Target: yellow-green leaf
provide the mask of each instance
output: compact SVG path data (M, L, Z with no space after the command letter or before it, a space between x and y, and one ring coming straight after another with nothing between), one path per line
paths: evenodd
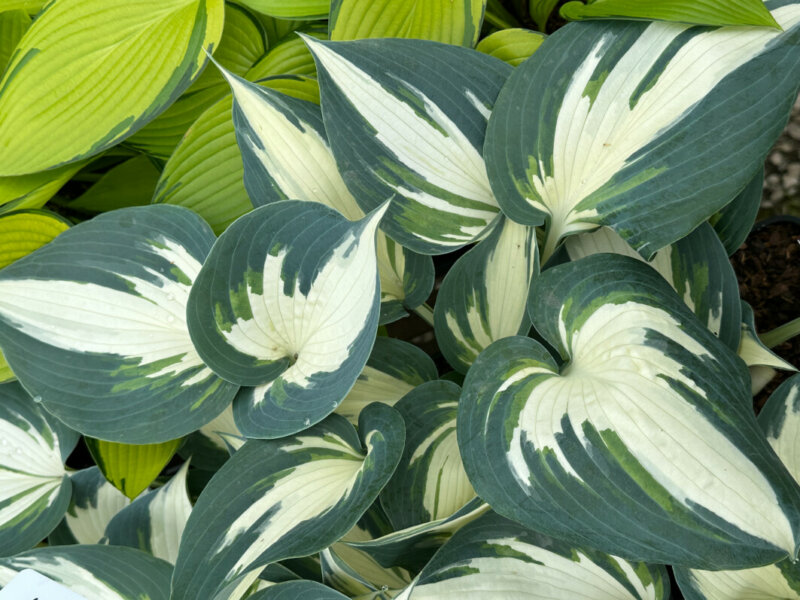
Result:
M14 380L15 376L13 372L7 363L3 354L0 351L0 383L6 383Z
M545 31L547 22L556 5L558 4L558 0L529 0L529 13L541 31Z
M15 10L23 10L29 14L37 14L45 4L45 0L0 0L0 12Z
M41 208L57 193L59 189L77 173L89 161L81 161L55 169L27 175L8 177L0 177L0 214L16 210Z
M424 39L471 47L477 42L480 33L486 2L481 0L332 0L329 22L331 40L350 40L366 38L394 37Z
M130 2L126 0L84 0L79 2L57 1L48 4L22 38L0 84L0 176L24 175L70 163L98 153L131 135L169 106L199 74L207 59L206 50L216 46L220 38L224 19L223 0L167 0Z
M5 267L49 242L69 227L69 223L56 214L42 210L31 210L11 213L0 217L0 268Z
M285 19L315 19L327 17L330 7L330 0L238 0L243 4L256 11L274 17Z
M80 196L66 205L71 209L91 213L97 213L132 206L139 206L149 204L160 175L159 171L148 157L144 155L139 155L117 165L104 174L96 183Z
M92 456L103 474L107 480L129 498L133 499L148 487L168 463L177 450L183 439L178 439L158 444L132 445L106 441L85 437L86 444Z
M515 66L519 65L536 51L546 38L544 34L527 29L516 28L501 30L491 34L480 41L476 47L478 51L482 52Z
M27 12L20 9L0 12L0 76L3 73L10 59L15 48L25 32L31 24L31 19Z

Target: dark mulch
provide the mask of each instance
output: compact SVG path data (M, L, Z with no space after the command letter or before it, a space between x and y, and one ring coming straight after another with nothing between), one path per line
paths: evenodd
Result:
M753 307L758 333L765 333L800 316L800 223L774 222L757 227L731 259L739 281L742 298ZM780 356L800 368L800 336L772 349ZM753 401L758 411L771 393L783 380L792 374L781 371Z

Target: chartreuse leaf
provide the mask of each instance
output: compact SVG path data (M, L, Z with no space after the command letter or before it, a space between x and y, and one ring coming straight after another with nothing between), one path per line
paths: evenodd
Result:
M9 558L0 559L0 588L6 585L23 569L34 570L88 599L119 600L168 600L171 567L168 563L131 548L96 545L75 545L37 548Z
M368 2L357 0L332 0L329 21L330 39L335 41L369 38L410 38L423 39L470 47L475 45L480 34L486 0L379 0Z
M139 497L113 517L106 527L105 534L108 544L134 547L173 564L176 561L181 538L192 508L186 489L186 479L189 463L185 462L180 469L163 487Z
M438 294L434 311L434 323L437 343L450 365L459 372L465 373L480 353L493 342L504 337L527 333L531 325L526 310L529 290L538 266L538 250L535 229L502 218L488 236L458 260L445 277Z
M545 35L531 30L519 28L499 30L483 38L476 46L476 50L482 52L516 67L533 54L541 45L546 38Z
M26 31L30 27L31 19L27 12L21 9L7 10L0 4L0 75L2 75L17 45Z
M93 213L98 213L116 209L150 204L153 193L160 176L160 172L154 165L150 158L144 155L139 155L115 166L101 176L99 180L76 199L68 202L66 206L71 210Z
M206 61L206 50L216 46L221 36L223 21L223 0L167 0L155 4L114 0L89 0L85 2L53 2L46 6L20 41L0 84L0 136L5 142L0 148L0 176L28 174L73 162L98 153L131 135L169 106L199 74Z
M85 442L96 463L106 479L126 496L131 499L136 497L148 487L168 463L181 443L181 439L171 440L163 443L134 445L111 442L86 437Z
M733 571L707 571L683 569L676 569L676 578L685 597L689 600L737 600L745 598L756 598L766 600L783 600L800 599L800 565L785 559L779 563L758 568ZM780 386L771 396L759 414L758 421L770 444L796 481L800 481L800 460L797 449L800 438L800 375L795 375Z
M352 531L341 540L341 544L369 555L380 565L386 568L399 567L416 572L421 570L438 548L458 530L488 511L490 507L478 498L474 498L455 513L439 520L421 524L371 539L365 539L359 535L353 535Z
M537 332L567 361L561 368L539 342L519 336L498 341L482 354L468 373L459 405L458 436L463 462L476 492L498 512L545 533L630 559L708 569L753 567L796 555L799 521L800 489L766 442L753 417L748 374L742 362L699 321L657 272L631 257L599 254L543 271L531 296L530 309Z
M178 438L211 421L230 401L237 388L219 379L202 363L191 342L185 319L186 302L193 281L215 238L201 218L182 207L148 205L109 212L73 227L39 250L0 270L0 341L8 362L23 385L52 413L76 430L93 437L127 443L158 443Z
M482 155L485 126L495 98L512 68L500 61L468 49L422 40L379 39L350 42L322 42L305 38L317 61L325 126L334 156L347 186L363 210L371 210L389 198L393 200L381 228L398 243L422 254L442 254L476 240L500 214L491 191Z
M712 217L710 221L723 244L729 256L733 255L744 242L750 232L757 217L763 193L764 175L764 169L762 165L754 178L750 181L733 201Z
M166 164L153 197L153 202L181 205L198 213L208 222L216 233L220 233L237 218L254 208L243 185L242 156L237 146L231 114L232 99L229 95L202 113L187 132ZM282 74L312 75L316 73L313 58L301 39L292 34L291 38L273 47L245 76L249 81ZM285 79L265 82L270 86L284 84ZM312 29L308 35L323 35ZM283 85L281 91L287 91Z
M221 378L254 388L244 389L236 398L233 409L237 426L247 437L274 438L290 435L322 420L336 408L353 385L366 362L376 335L379 305L379 288L375 251L375 233L386 206L379 209L363 220L352 224L334 210L317 203L287 200L263 206L240 218L223 233L206 260L189 297L187 311L190 335L199 355Z
M305 581L294 581L281 583L270 587L248 597L251 600L305 600L313 598L315 600L347 600L348 597L322 584L316 582L303 580Z
M45 4L45 0L0 0L0 11L23 10L32 15L36 14Z
M391 476L402 453L404 431L403 420L394 409L376 403L363 410L359 421L358 434L344 418L334 415L301 434L277 440L250 440L220 469L198 498L184 532L172 582L172 600L226 597L225 592L245 581L253 582L264 565L286 558L308 555L323 549L343 536L367 509Z
M369 404L376 401L392 406L404 396L422 383L436 379L438 375L436 367L431 358L423 351L409 343L391 338L379 336L375 341L370 357L349 393L335 411L356 425L361 410Z
M461 388L449 381L432 381L420 385L401 399L395 406L406 424L407 439L403 455L397 470L381 495L381 503L396 530L403 529L449 517L455 513L475 497L475 493L467 477L460 457L456 435L456 415Z
M549 18L558 2L558 0L528 0L529 13L532 19L534 20L540 31L544 32Z
M277 92L254 84L223 71L234 91L233 121L244 164L244 183L253 204L258 206L285 199L318 202L336 210L350 220L361 220L365 215L342 180L327 141L320 108L317 104L289 97ZM410 253L380 232L377 241L379 275L381 279L382 323L406 316L405 308L414 309L425 301L433 288L434 272L432 258Z
M0 214L23 209L37 209L43 207L58 191L69 180L89 161L81 161L58 168L33 174L9 177L0 177Z
M165 111L145 127L129 138L127 143L159 158L168 159L193 122L206 110L227 94L227 86L216 69L207 68L182 96ZM225 3L225 14L224 27L219 44L213 51L215 60L238 75L244 76L251 67L264 55L267 49L267 41L265 33L257 17L247 9L232 3Z
M71 485L63 464L76 440L64 439L53 425L52 420L25 392L17 382L0 385L0 556L8 556L33 547L54 529L66 511L70 501Z
M800 76L800 55L794 42L800 17L800 4L769 0L768 5L785 32L767 28L698 28L665 23L603 22L571 24L554 33L532 58L515 69L498 98L486 134L485 156L488 174L499 205L509 218L528 225L546 224L547 237L542 260L548 260L562 236L609 225L646 258L661 248L680 239L728 203L747 185L781 130L796 95L796 82ZM732 119L743 125L730 131Z
M13 372L6 362L5 358L0 351L0 384L9 382L15 380L15 376Z
M315 19L323 18L327 17L330 7L330 0L241 0L241 3L260 13L282 19L294 19L298 20Z
M763 0L589 0L588 5L577 1L567 2L560 10L562 16L571 20L596 19L633 19L660 20L703 25L753 25L779 28L778 24L764 4Z
M82 544L98 544L104 536L106 527L111 519L121 510L130 504L130 500L108 481L97 467L93 466L70 474L72 493L68 508L64 518L48 537L48 544L53 545Z
M630 256L650 265L664 278L708 329L734 351L739 347L741 332L741 307L738 282L725 250L712 227L704 223L688 236L657 252L650 262L645 262L619 235L609 228L602 228L590 233L575 235L568 238L565 245L569 257L573 260L600 253L612 253Z
M550 537L525 528L490 511L458 531L441 549L415 580L397 599L447 599L482 600L490 589L491 597L516 599L567 598L578 600L622 599L629 600L663 600L669 598L669 577L664 566L650 566L640 562L634 563L588 548L576 547L560 539Z

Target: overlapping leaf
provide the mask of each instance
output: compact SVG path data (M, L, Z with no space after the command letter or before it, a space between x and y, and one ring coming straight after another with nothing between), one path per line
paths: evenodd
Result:
M751 231L759 210L763 193L764 183L764 170L762 166L753 178L732 202L709 220L723 244L729 256L733 255L737 251Z
M486 238L458 260L448 272L438 293L434 313L436 339L440 349L452 367L464 374L480 353L493 342L504 337L527 333L530 325L526 310L529 290L538 266L538 250L535 229L503 218Z
M230 401L237 388L219 379L203 364L193 346L186 326L185 309L190 287L214 239L209 227L189 210L171 206L145 206L109 212L70 229L49 244L0 271L0 341L8 361L20 381L52 413L76 430L96 438L132 443L156 443L181 437L214 418Z
M0 559L0 589L22 570L31 569L40 573L87 599L120 600L168 600L171 567L168 563L131 548L96 545L65 546L37 548L10 558Z
M77 437L62 427L56 428L54 420L35 404L17 382L0 385L0 556L7 556L33 547L51 532L62 518L70 502L71 484L64 467L64 462L77 441Z
M93 155L117 143L142 127L170 105L199 74L206 61L205 51L219 43L223 23L223 0L168 0L155 5L114 0L89 0L84 2L50 3L37 17L20 42L0 84L0 136L4 141L0 149L0 176L22 175L51 168Z
M261 13L282 19L316 19L326 17L330 8L330 0L241 0L243 4Z
M560 368L542 345L528 337L505 338L483 352L468 374L458 410L458 436L464 465L476 492L498 512L538 530L626 558L709 569L753 567L797 555L800 489L761 435L752 414L749 379L741 361L696 319L659 274L630 257L600 254L544 271L530 299L535 329L568 361Z
M233 406L236 424L247 437L278 438L299 431L331 414L351 388L367 360L376 334L379 305L379 287L375 251L375 233L385 207L356 223L349 222L337 212L318 203L285 201L262 206L236 221L216 242L190 294L187 312L192 341L205 362L224 379L255 388L242 389Z
M549 258L561 237L603 225L611 227L645 257L680 239L728 203L746 186L781 130L796 96L800 54L794 41L800 21L800 4L770 0L767 4L785 32L770 28L703 28L668 23L598 22L571 24L554 33L529 61L516 68L497 100L486 135L485 157L492 188L504 213L519 223L548 226L543 259ZM728 123L735 121L741 125L732 129Z
M702 322L731 349L739 348L741 328L741 305L737 278L729 260L727 253L711 226L702 223L694 232L670 246L658 251L648 264L664 278ZM594 232L569 237L565 244L567 252L572 260L603 252L625 255L644 261L619 235L609 228L602 228Z
M346 184L363 210L371 210L389 198L394 198L382 228L395 241L415 251L427 254L442 254L476 240L500 214L489 184L482 155L485 128L492 104L512 68L498 60L468 49L419 40L380 39L351 42L321 42L307 39L318 65L325 126L336 161Z
M515 67L531 56L541 45L546 38L544 34L522 28L513 28L511 29L503 29L487 36L480 41L476 47L477 50L499 59Z
M237 140L244 162L244 183L253 204L258 206L285 199L291 199L321 203L334 209L350 220L362 219L364 214L342 180L329 146L319 105L293 98L248 82L224 71L234 93L233 117ZM377 241L379 273L381 277L382 322L388 322L406 315L405 308L412 309L423 303L433 287L433 266L431 258L411 253L380 232Z
M4 7L0 5L0 75L1 77L18 43L31 24L31 19L27 12L21 9L11 10L4 10Z
M631 562L587 548L575 547L563 541L529 530L494 513L488 513L454 534L408 588L395 598L399 600L442 600L446 599L481 600L488 597L521 599L567 598L578 600L664 600L669 598L669 577L664 567Z
M244 582L253 582L264 565L286 558L304 556L323 549L344 535L367 509L393 472L402 453L404 429L401 417L390 407L374 404L362 412L357 433L344 418L335 415L301 434L279 440L250 440L218 472L200 496L189 519L181 544L172 584L172 600L224 597L225 592Z

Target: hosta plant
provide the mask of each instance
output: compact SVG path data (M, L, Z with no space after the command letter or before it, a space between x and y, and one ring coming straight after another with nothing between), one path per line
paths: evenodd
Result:
M156 3L109 0L0 3L0 554L0 587L29 567L85 598L191 600L530 598L663 599L679 594L711 600L800 597L800 488L795 444L800 432L800 382L796 376L779 388L756 421L750 367L795 369L762 344L728 259L754 222L766 154L784 126L800 87L800 1L567 2L560 15L576 21L552 31L555 2L172 0Z

